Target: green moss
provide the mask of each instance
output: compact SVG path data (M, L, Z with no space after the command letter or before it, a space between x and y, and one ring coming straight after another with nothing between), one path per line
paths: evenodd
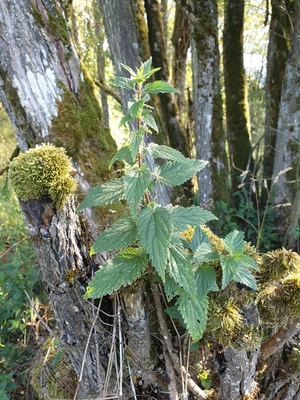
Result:
M18 198L25 202L32 199L40 199L43 197L50 197L53 201L58 209L62 207L64 203L76 187L76 181L69 175L72 170L70 160L66 155L64 148L57 148L49 144L48 145L36 146L36 148L28 150L25 154L22 154L13 160L9 167L9 181Z
M57 146L64 146L74 161L79 163L81 167L81 171L84 175L85 179L93 186L107 180L109 175L114 171L108 169L109 162L116 151L116 145L108 129L103 125L102 114L99 104L94 92L94 85L84 70L84 79L81 83L78 93L76 96L62 85L63 95L57 104L58 114L52 120L50 140Z
M260 274L260 282L267 282L275 280L282 278L291 272L300 272L300 256L296 253L290 250L282 249L272 251L265 254L261 257Z
M54 339L46 340L41 349L35 365L31 373L31 384L39 400L40 399L51 398L60 399L73 398L77 384L77 380L76 375L70 364L70 363L66 356L57 346Z

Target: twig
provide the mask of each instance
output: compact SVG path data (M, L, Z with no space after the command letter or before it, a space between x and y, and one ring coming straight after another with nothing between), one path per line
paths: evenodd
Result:
M119 380L120 384L119 389L119 396L121 397L123 396L122 392L123 380L123 344L121 326L121 307L119 301L119 297L117 297L118 302L117 313L118 330L119 338L119 350L120 370L120 375ZM118 296L118 294L115 295Z
M189 390L200 399L207 399L207 394L195 383L186 370L184 366L180 366L179 362L177 357L173 351L173 348L171 339L166 322L164 315L164 313L160 299L160 295L159 290L157 285L152 285L151 289L152 293L158 320L161 333L169 355L174 367L178 374L183 373L185 377Z
M132 374L129 362L127 359L128 368L130 379L131 387L133 394L135 400L137 400L135 388L134 383L132 378Z
M300 318L297 318L288 323L285 327L280 328L267 342L262 345L260 350L262 358L266 359L272 355L278 350L298 332L300 328Z
M15 247L17 246L24 241L30 238L28 237L26 237L22 239L18 242L10 246L0 257L0 259L2 258L8 253Z

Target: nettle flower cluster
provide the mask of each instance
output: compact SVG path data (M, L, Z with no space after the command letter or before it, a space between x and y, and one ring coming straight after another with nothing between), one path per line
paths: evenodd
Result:
M217 219L212 213L197 206L186 207L169 205L161 206L155 200L157 192L156 184L174 187L183 184L206 166L207 162L186 158L178 151L167 146L153 144L145 145L145 135L151 130L158 131L151 109L147 104L151 95L159 93L179 93L169 82L162 81L146 82L159 68L151 69L151 58L134 71L130 67L123 65L131 77L115 77L113 85L132 91L134 95L129 104L128 113L121 119L120 126L135 120L136 129L130 131L128 144L119 149L111 161L111 165L117 160L124 162L125 166L124 176L110 181L92 189L79 206L77 210L109 204L122 200L127 202L129 211L115 222L96 239L91 250L91 254L108 251L117 251L117 255L99 268L92 279L85 295L86 298L98 298L130 284L144 274L149 272L149 279L154 276L161 281L168 301L174 300L177 311L182 318L193 340L198 341L206 328L209 292L225 288L232 281L239 282L253 289L257 288L255 280L250 271L258 269L254 259L245 254L245 244L242 232L232 231L222 242L222 252L214 247L201 225L211 220ZM151 170L144 161L148 156L165 162ZM184 233L190 227L194 228L190 240L186 239ZM222 275L221 282L217 277L216 271L221 267Z

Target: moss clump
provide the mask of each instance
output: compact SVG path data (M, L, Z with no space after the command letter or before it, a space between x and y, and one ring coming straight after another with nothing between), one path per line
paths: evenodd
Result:
M290 273L295 272L300 273L300 256L296 253L290 250L282 249L275 250L267 253L262 256L260 268L260 278L261 282L265 282L277 280L285 276Z
M50 197L53 201L58 209L62 208L65 202L76 187L76 182L70 174L72 172L71 163L63 148L57 148L50 144L45 144L29 150L24 154L22 154L13 160L9 167L9 181L18 198L25 202L34 199L40 199L44 197Z

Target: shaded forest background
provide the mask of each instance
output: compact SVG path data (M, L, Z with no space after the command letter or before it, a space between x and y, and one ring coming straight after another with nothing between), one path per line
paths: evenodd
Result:
M70 398L77 380L68 359L49 330L56 331L56 322L41 281L38 262L34 249L30 243L17 200L9 188L6 175L9 160L36 145L48 141L65 148L74 161L78 173L79 189L77 195L80 202L89 188L107 180L114 174L107 166L116 148L127 142L128 127L119 128L118 124L127 108L128 97L124 91L117 92L108 82L116 75L125 75L120 63L135 67L151 56L155 67L161 67L154 78L169 81L180 91L180 95L162 95L153 97L154 117L161 133L151 135L156 143L169 145L189 157L210 161L208 167L177 192L163 191L160 198L162 205L172 201L187 205L198 205L213 212L220 219L210 228L221 237L234 229L245 231L245 238L261 254L284 247L299 254L299 223L300 201L299 181L300 91L300 16L299 1L273 0L269 4L259 1L228 0L224 2L211 0L191 1L125 0L120 8L118 0L54 2L21 0L19 10L24 10L28 24L35 25L44 37L35 36L42 49L44 40L56 49L62 72L55 67L54 100L44 105L41 99L45 92L33 84L38 69L28 63L14 69L19 56L12 50L19 32L10 41L0 40L1 54L6 54L0 62L1 101L0 120L1 223L0 228L1 263L0 280L0 400L45 398L41 388L47 387L53 398ZM280 312L289 316L281 324L270 323L268 339L283 327L294 328L272 358L265 364L253 364L258 384L250 397L232 394L230 398L287 398L288 388L280 394L275 382L295 388L290 399L299 399L299 343L294 334L299 323L299 309L290 312L289 304L281 307ZM217 396L220 369L214 367L222 350L230 348L233 332L224 335L222 324L207 335L191 356L191 367L200 387L208 390L211 396ZM99 232L112 223L120 208L104 210L107 215L96 220ZM19 14L4 0L0 8L2 39L7 28L2 20L9 10L12 22ZM21 92L22 70L26 72L30 88L26 94L34 99L32 104L27 104ZM223 381L223 395L219 390L219 398L229 398ZM35 52L23 43L24 48L33 59ZM225 312L216 299L216 313ZM40 86L52 86L47 79ZM244 362L232 356L232 362ZM215 354L210 356L210 345ZM242 346L237 339L234 345ZM239 338L246 334L238 332Z

